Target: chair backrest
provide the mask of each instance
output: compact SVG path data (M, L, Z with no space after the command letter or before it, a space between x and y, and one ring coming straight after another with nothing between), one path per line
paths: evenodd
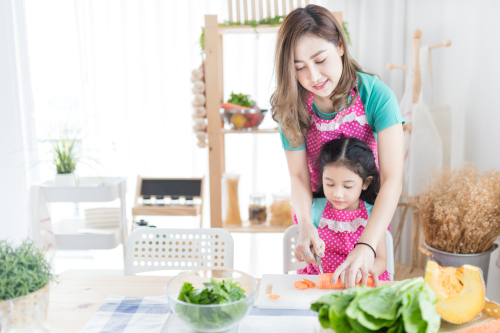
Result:
M287 275L289 271L293 271L301 269L306 267L306 262L299 262L295 257L293 253L295 248L295 244L297 239L298 233L298 225L292 225L285 230L283 237L283 273Z
M127 241L125 264L125 275L129 275L144 272L160 270L174 270L211 268L233 268L234 243L231 234L226 230L218 228L198 229L178 229L156 228L139 228L130 234Z
M387 260L387 264L386 269L389 275L390 279L390 281L394 281L395 267L394 259L393 238L391 233L387 229L386 231L386 240Z
M298 232L298 225L292 225L284 231L283 242L283 273L287 275L289 271L293 271L304 268L306 266L305 262L299 262L295 257L293 253L295 248L295 243L297 238ZM394 281L394 271L395 273L394 264L393 239L391 233L386 229L386 237L387 259L387 269L391 281Z

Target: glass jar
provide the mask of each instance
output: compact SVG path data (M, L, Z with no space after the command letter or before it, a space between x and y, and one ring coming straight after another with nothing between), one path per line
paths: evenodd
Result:
M249 221L254 225L262 225L267 221L267 216L266 197L264 193L251 193L249 196Z
M222 184L222 194L223 198L222 202L223 206L222 208L223 216L223 223L228 225L232 225L241 226L242 223L239 206L238 187L239 179L240 175L232 173L223 173Z
M150 195L143 195L142 198L142 205L147 206L151 206L152 204L152 200Z
M270 225L276 225L291 226L293 222L292 217L292 209L290 195L291 194L279 192L281 193L275 193L272 195L273 199L273 202L270 207L270 215L271 213L270 221Z

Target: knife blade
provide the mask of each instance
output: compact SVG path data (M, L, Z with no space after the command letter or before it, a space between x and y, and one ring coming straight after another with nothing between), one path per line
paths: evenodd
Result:
M320 270L320 274L323 275L323 271L321 259L317 254L315 254L315 258L318 264L319 270Z

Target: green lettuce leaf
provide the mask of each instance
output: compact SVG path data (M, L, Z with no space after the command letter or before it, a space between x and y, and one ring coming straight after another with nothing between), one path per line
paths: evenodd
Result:
M437 333L440 325L440 317L436 311L437 300L432 290L421 277L397 282L391 285L377 288L370 288L362 286L349 289L339 293L334 293L323 296L311 305L311 309L318 312L318 316L321 324L324 328L331 328L339 332L351 332L370 333L377 332L400 333L404 332L417 333Z

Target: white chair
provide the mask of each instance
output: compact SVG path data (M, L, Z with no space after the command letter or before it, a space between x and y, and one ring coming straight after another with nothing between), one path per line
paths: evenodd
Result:
M130 234L127 241L125 264L125 275L161 270L174 270L212 268L233 268L234 243L231 235L227 230L218 228L198 229L178 229L156 228L139 228Z
M294 254L295 244L297 239L298 233L298 225L292 225L285 230L283 237L283 273L287 274L291 271L295 271L306 267L306 262L300 262L295 258Z
M307 264L304 262L300 262L296 259L294 255L295 243L297 238L298 232L298 225L293 225L285 230L283 238L283 273L287 274L291 271L295 271L304 268ZM387 269L391 281L394 281L394 263L393 242L392 234L388 231L386 231L387 264Z

